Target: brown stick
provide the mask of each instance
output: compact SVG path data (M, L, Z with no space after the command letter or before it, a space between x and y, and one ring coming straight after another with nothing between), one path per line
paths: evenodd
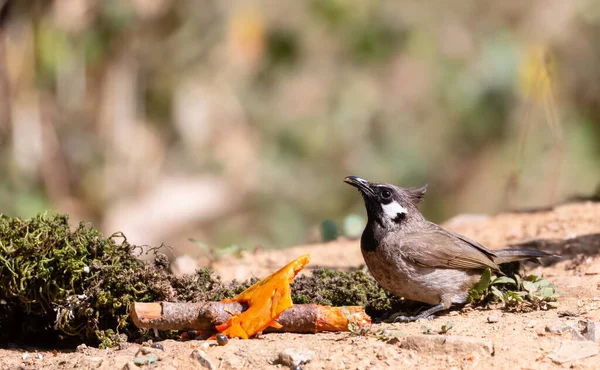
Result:
M215 330L215 326L226 323L229 318L244 311L248 307L238 302L225 303L221 302L182 303L161 302L142 303L137 302L132 304L130 311L131 318L138 328L149 328L161 330L195 330L202 331ZM361 327L368 327L371 323L370 318L361 307L354 306L342 307L336 307L307 304L305 305L296 305L283 312L276 321L283 327L279 329L269 327L266 332L314 333L326 331L349 331L349 323Z

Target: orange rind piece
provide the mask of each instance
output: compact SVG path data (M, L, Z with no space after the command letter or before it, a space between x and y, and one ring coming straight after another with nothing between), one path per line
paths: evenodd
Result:
M246 339L262 331L271 326L277 328L281 327L275 320L288 308L293 307L293 303L291 297L290 284L298 273L301 271L310 260L310 255L306 254L292 261L282 268L269 276L253 285L232 299L223 300L222 302L238 302L248 304L248 309L238 315L232 316L225 324L217 326L216 329L230 338L236 337Z

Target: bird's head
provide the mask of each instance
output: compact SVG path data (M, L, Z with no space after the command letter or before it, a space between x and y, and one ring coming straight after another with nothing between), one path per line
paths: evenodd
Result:
M343 181L357 188L363 196L368 216L370 222L376 222L382 227L388 229L399 229L401 225L413 221L421 221L423 218L416 205L421 202L427 189L427 184L421 187L411 188L402 188L391 184L379 183L373 183L361 178L354 176L348 176Z

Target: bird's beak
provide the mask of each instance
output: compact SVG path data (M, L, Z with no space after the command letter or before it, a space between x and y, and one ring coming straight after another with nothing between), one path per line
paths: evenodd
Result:
M368 194L372 195L373 194L373 190L371 189L369 181L366 180L356 176L349 176L344 179L344 182L353 186L357 188L364 194Z

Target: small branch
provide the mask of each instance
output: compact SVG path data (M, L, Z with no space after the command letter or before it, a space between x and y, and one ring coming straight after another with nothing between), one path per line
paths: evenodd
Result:
M131 305L130 314L135 325L139 328L151 328L165 331L172 330L183 330L214 331L216 326L226 323L229 318L243 312L247 307L239 302L216 302L182 303L161 302L143 303L136 302ZM372 324L370 318L361 307L354 306L342 307L334 307L309 304L301 304L285 310L276 321L283 327L279 329L269 327L266 332L315 333L327 331L349 331L349 324L353 324L359 327L368 327Z

